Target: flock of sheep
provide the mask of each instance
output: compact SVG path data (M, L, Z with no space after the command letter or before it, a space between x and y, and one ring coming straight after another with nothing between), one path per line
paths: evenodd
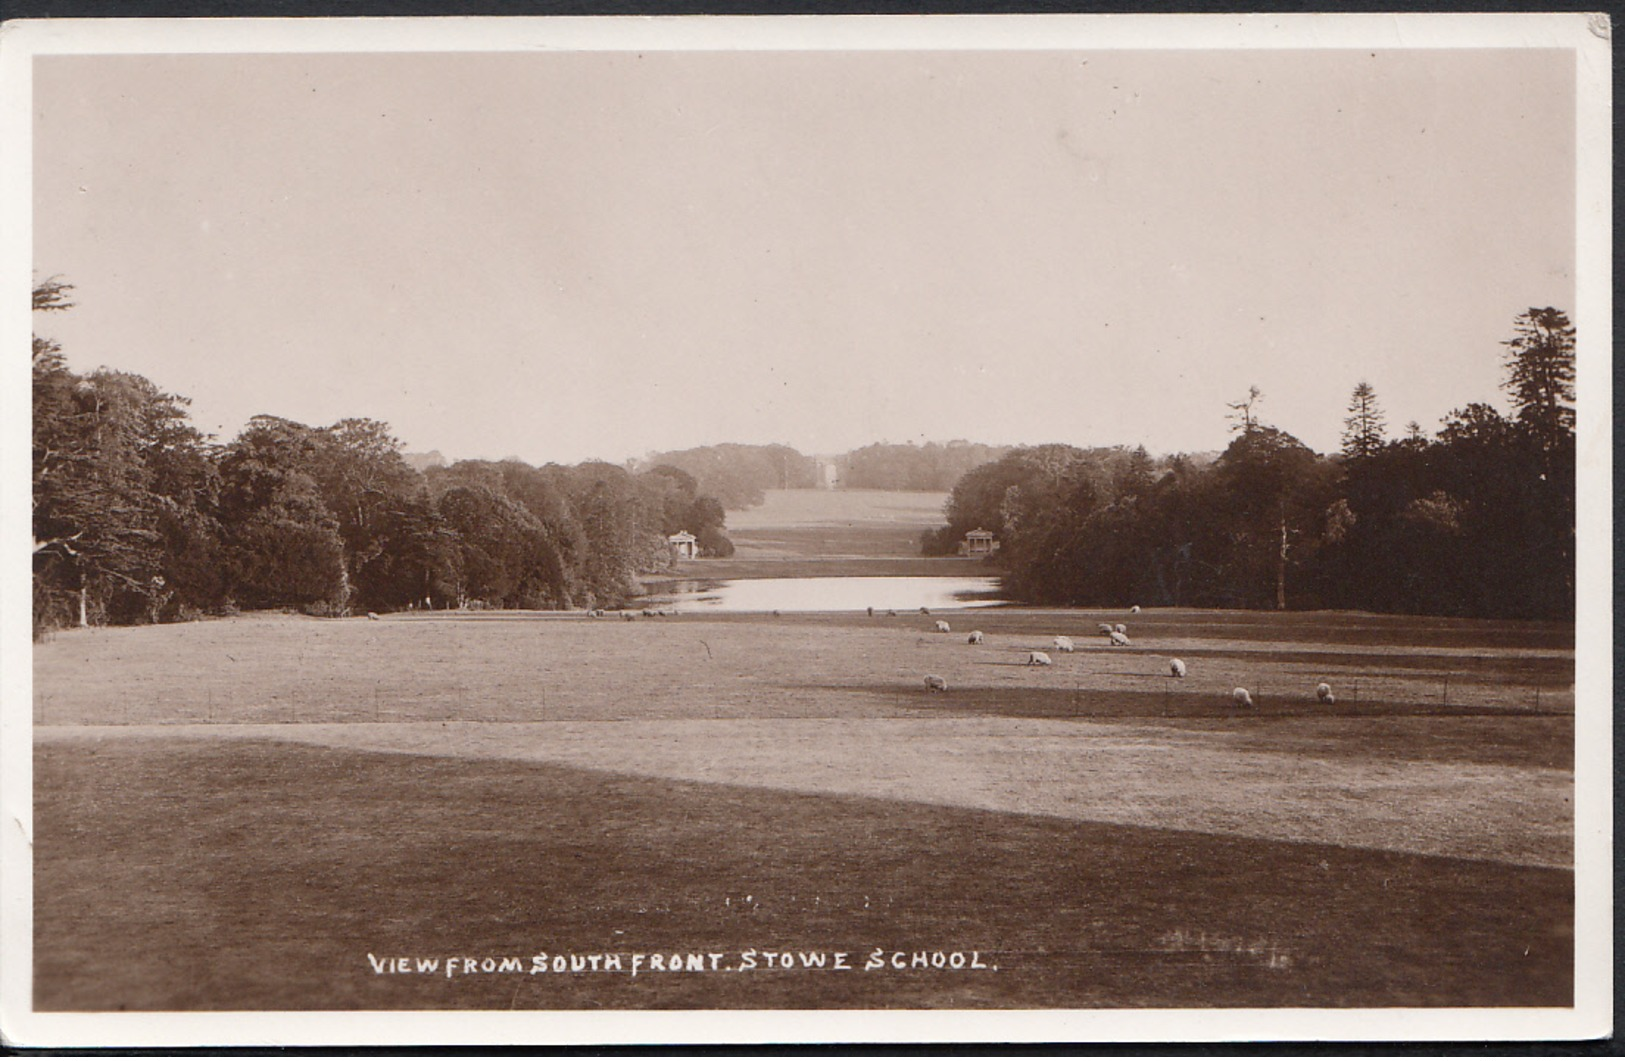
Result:
M1110 648L1132 645L1125 624L1099 623L1098 633L1105 637ZM1251 708L1255 706L1251 692L1243 687L1236 687L1230 695L1236 707ZM1319 682L1314 689L1314 697L1320 703L1330 705L1337 701L1329 683ZM1047 651L1028 650L1025 665L1050 666L1054 663ZM947 680L939 675L927 674L923 682L930 692L947 692L949 687ZM1077 648L1070 636L1058 635L1052 639L1051 646L1056 652L1073 653ZM1187 676L1188 668L1183 659L1173 658L1169 662L1169 676L1181 680ZM970 645L983 645L985 634L979 630L972 630L967 639ZM947 621L937 620L934 629L939 633L951 633L951 627ZM1129 608L1130 614L1138 614L1141 609L1137 605ZM921 607L921 614L929 614L929 609ZM869 615L876 614L871 607Z
M1106 639L1108 647L1131 646L1132 642L1123 623L1110 624L1098 623L1097 632ZM1047 651L1028 650L1024 663L1030 666L1053 666L1053 659ZM1231 691L1231 699L1237 707L1250 708L1255 706L1252 693L1244 687L1237 687ZM1337 703L1330 684L1321 681L1314 687L1314 697L1320 703L1328 705ZM1061 653L1074 653L1077 646L1070 636L1058 635L1051 640L1051 650ZM925 688L932 692L947 692L950 684L943 676L928 673L924 679ZM1168 667L1170 678L1184 679L1188 672L1187 664L1180 658L1170 658ZM972 630L967 639L970 645L984 645L985 634L979 630ZM952 633L951 623L938 618L934 623L935 633ZM644 609L641 614L646 617L666 616L668 612L657 609ZM593 618L604 618L607 613L601 609L589 609L587 615ZM629 621L634 618L633 612L620 612L621 617ZM1137 604L1129 609L1130 614L1139 614L1141 610ZM931 615L929 607L920 607L920 615ZM880 614L871 606L866 613L872 617ZM899 613L894 609L889 609L883 614L894 617ZM368 619L377 619L376 615L369 613Z

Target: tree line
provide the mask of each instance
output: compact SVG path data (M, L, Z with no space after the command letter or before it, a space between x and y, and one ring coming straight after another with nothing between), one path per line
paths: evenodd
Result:
M768 489L807 489L822 486L819 462L785 444L755 445L727 443L652 454L634 466L642 470L665 466L681 469L695 480L701 492L720 501L725 508L736 511L762 504Z
M949 491L969 471L1004 457L1013 447L987 445L960 440L944 443L929 442L922 445L878 443L851 451L836 460L839 484L847 488L913 491Z
M924 553L951 554L967 531L980 528L997 534L1007 595L1028 602L1085 606L1149 605L1284 609L1336 608L1436 615L1568 619L1574 616L1575 540L1574 330L1564 312L1534 307L1517 317L1503 357L1511 417L1480 401L1452 411L1432 438L1413 422L1391 439L1375 388L1363 380L1353 389L1338 454L1321 455L1260 417L1260 390L1230 405L1235 437L1211 462L1180 455L1155 460L1143 449L1084 449L1061 445L1022 448L966 474L951 491L946 526L923 536Z
M783 444L765 445L724 444L652 454L636 466L651 467L663 464L678 467L695 477L702 492L719 498L727 509L744 509L763 503L767 489L805 489L825 486L822 461ZM835 483L839 488L931 492L948 492L967 471L1006 455L1012 447L956 441L946 443L904 444L876 443L828 459L834 467Z
M232 441L218 445L189 423L186 398L165 392L142 376L104 368L84 375L68 368L58 343L35 335L32 354L34 632L72 625L166 621L243 608L297 608L315 614L451 605L536 608L615 607L638 593L637 576L670 565L667 536L684 529L696 535L702 555L731 555L722 505L681 468L657 465L638 472L602 462L534 467L519 461L464 461L419 472L406 463L386 424L362 418L317 428L274 416L255 416ZM53 279L35 287L32 308L45 313L69 309L71 285Z
M821 463L787 446L722 445L658 454L625 467L601 462L533 467L515 459L412 467L386 424L361 418L316 428L273 416L256 416L230 443L218 444L189 424L186 400L131 372L69 370L56 342L36 336L33 345L34 628L179 619L240 608L288 607L327 615L429 604L535 608L614 607L638 593L637 576L669 565L668 534L688 529L705 556L731 556L723 510L761 503L765 489L820 486ZM1153 457L1143 449L878 444L836 458L842 485L884 489L952 488L945 526L923 536L926 555L951 554L969 529L995 532L1008 596L1045 604L1354 609L1467 616L1573 617L1575 531L1574 329L1562 311L1534 308L1516 318L1504 361L1512 417L1478 402L1450 412L1433 438L1414 423L1391 439L1375 389L1362 380L1351 395L1341 452L1323 456L1260 417L1258 388L1230 406L1235 437L1221 455ZM43 314L68 309L71 286L54 279L36 287L32 306Z

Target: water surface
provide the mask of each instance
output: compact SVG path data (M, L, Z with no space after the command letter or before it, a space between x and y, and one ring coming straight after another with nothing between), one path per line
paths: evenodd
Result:
M988 576L845 576L831 577L674 581L665 592L642 599L646 606L682 612L791 612L887 610L916 611L922 607L945 610L981 607L1007 603L999 597L999 578Z

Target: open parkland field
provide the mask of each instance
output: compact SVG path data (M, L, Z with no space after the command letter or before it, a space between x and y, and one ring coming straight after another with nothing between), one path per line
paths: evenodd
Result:
M1573 993L1573 626L1356 614L999 608L930 615L829 613L590 618L582 614L422 612L346 620L260 614L180 625L62 632L35 647L35 1006L40 1010L225 1010L1569 1006ZM760 559L817 567L804 532L757 522L733 531ZM1079 646L1043 668L1022 661L1063 633ZM1095 631L1098 622L1127 622L1134 644L1112 649ZM1314 702L1317 681L1338 690L1335 706ZM1229 702L1235 685L1253 690L1252 710ZM848 513L847 542L862 539L862 513ZM1183 681L1166 677L1175 655L1190 667ZM945 676L947 693L926 690L925 673Z

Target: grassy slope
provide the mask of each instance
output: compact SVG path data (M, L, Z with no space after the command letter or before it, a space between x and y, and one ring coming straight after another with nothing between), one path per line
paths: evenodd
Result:
M36 650L38 743L35 835L39 1001L43 1007L729 1006L1542 1004L1567 998L1573 875L1516 860L1560 865L1573 828L1556 808L1572 763L1572 634L1562 627L1357 616L1149 612L1132 618L1136 647L1109 651L1088 639L1096 614L1005 610L952 618L984 627L986 645L928 633L927 617L812 616L623 622L557 616L323 621L282 617L68 634ZM966 947L1001 955L998 974L739 974L625 982L518 977L457 981L372 977L365 952L514 954L622 948ZM1085 647L1047 670L1016 666L1012 658L1064 631ZM1320 675L1362 690L1330 712L1303 699ZM1223 696L1241 678L1268 689L1257 712L1237 716ZM262 740L213 720L268 724L312 746ZM1173 690L1159 675L1170 652L1188 657L1192 675ZM951 675L953 692L934 698L918 685L926 668ZM400 737L421 755L383 755L354 745ZM154 736L134 724L204 723ZM1479 849L1500 861L1437 857Z
M727 513L728 534L734 542L739 560L919 557L921 533L942 526L946 494L891 491L768 490L763 506Z
M37 1007L44 1009L786 1007L1564 1005L1570 996L1572 877L1565 871L979 812L877 800L841 799L645 779L551 766L375 754L264 743L152 740L44 745L38 753ZM375 976L366 955L514 957L575 952L718 952L734 967L745 949L849 950L855 965L872 949L974 951L998 971L742 971L673 975Z

